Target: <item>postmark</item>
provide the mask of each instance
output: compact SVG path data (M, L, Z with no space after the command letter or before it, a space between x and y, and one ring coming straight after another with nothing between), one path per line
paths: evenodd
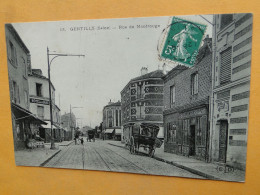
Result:
M163 46L160 57L163 59L167 60L184 65L189 66L189 67L193 66L196 60L197 55L207 26L202 24L197 23L182 19L181 18L173 17L171 23L168 28L169 29L164 32L168 33Z

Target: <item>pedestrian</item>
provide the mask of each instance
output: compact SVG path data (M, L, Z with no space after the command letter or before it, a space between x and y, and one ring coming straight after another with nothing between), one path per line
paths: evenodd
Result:
M83 138L80 139L82 146L84 143L84 142Z
M75 143L76 146L77 144L77 139L78 138L74 137Z

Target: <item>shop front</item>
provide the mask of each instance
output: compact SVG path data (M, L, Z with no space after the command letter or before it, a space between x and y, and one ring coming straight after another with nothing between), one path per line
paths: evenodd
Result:
M11 104L12 112L13 132L14 138L14 142L15 150L18 150L28 148L33 148L34 144L37 140L40 141L39 138L40 137L39 133L39 129L40 125L45 124L47 124L45 122L38 118L29 111L14 103Z
M165 152L173 153L191 157L202 160L207 161L208 159L208 126L208 108L206 105L202 105L198 107L185 108L187 109L171 114L165 115L165 127L166 131L165 142Z

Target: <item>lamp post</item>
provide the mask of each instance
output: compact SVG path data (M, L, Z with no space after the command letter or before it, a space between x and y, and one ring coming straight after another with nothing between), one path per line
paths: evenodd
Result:
M52 136L54 135L53 132L53 122L52 105L52 101L51 86L51 82L50 67L53 60L58 57L63 56L70 56L85 57L85 55L73 54L54 53L50 53L49 50L48 46L47 49L47 54L48 70L48 74L49 90L49 96L50 110L50 114L51 130L51 148L49 149L55 149L54 137ZM52 57L50 61L50 56Z

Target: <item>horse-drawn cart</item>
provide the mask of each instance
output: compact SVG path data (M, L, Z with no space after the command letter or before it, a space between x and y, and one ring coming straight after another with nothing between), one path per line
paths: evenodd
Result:
M148 151L148 156L153 157L156 148L157 148L161 147L162 143L162 141L161 140L157 138L158 133L160 129L159 126L152 124L146 123L142 123L140 124L133 124L129 126L126 128L126 132L124 135L126 138L126 144L129 148L131 154L135 154L139 149L141 147L145 148L143 149L147 151Z
M90 142L91 142L92 139L94 143L95 141L95 131L93 130L88 130L87 133L88 134L87 137L87 141Z

